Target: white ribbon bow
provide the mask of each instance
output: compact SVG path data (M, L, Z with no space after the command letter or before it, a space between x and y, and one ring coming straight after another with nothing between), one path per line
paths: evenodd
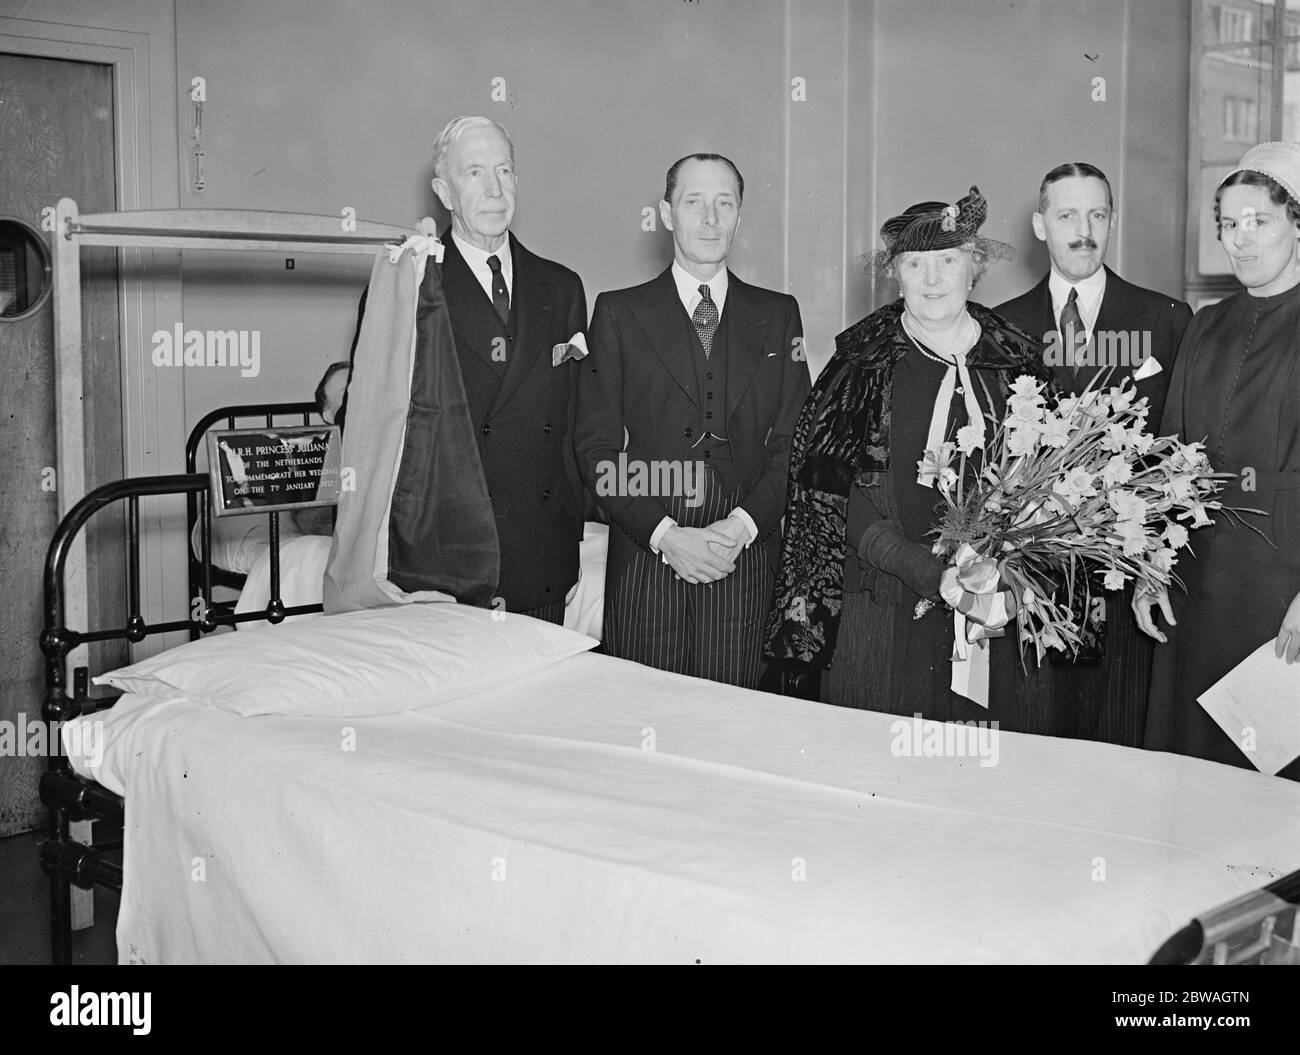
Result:
M400 243L387 245L389 264L397 264L403 252L409 249L413 254L418 279L422 280L424 267L428 257L431 253L438 264L443 261L444 247L436 235L436 224L430 217L421 218L417 226L417 230Z
M979 555L969 544L962 544L954 556L954 566L945 571L940 583L940 595L954 610L954 642L950 686L953 691L986 708L989 704L989 638L1002 636L1009 618L1003 594L999 589L1000 577L996 561ZM979 621L966 618L973 613Z

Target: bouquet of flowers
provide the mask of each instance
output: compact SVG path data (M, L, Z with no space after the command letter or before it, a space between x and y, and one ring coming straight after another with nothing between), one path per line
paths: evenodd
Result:
M1132 580L1154 588L1179 581L1173 571L1181 549L1188 548L1190 529L1213 523L1208 512L1224 508L1215 497L1230 474L1213 472L1201 443L1183 443L1176 437L1155 437L1146 431L1146 398L1138 399L1127 376L1117 388L1089 389L1080 396L1060 398L1050 407L1042 384L1024 374L1015 381L1005 417L985 443L980 427L968 425L957 431L956 440L926 451L918 468L933 475L943 503L933 552L956 565L958 581L971 593L1008 589L1016 600L1022 657L1031 642L1040 663L1048 648L1077 653L1083 633L1077 613L1087 611L1090 597L1075 597L1076 590L1119 590ZM983 450L979 471L968 479L967 461L978 447Z

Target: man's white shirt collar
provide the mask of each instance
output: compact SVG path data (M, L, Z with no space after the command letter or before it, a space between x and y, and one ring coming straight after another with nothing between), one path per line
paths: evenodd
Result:
M492 272L487 262L489 257L495 255L501 260L501 269L507 290L513 298L513 265L508 232L502 246L494 253L490 253L463 240L453 229L452 238L463 258L489 298L491 300Z
M688 315L692 315L702 298L698 286L706 284L710 287L710 295L717 307L720 316L724 308L728 285L728 272L725 265L705 284L687 272L675 259L671 269L679 297Z
M1090 334L1094 331L1106 285L1106 270L1103 265L1091 277L1076 283L1071 283L1052 268L1049 277L1049 289L1052 302L1054 323L1059 326L1060 315L1068 299L1072 287L1078 290L1077 305L1086 330Z

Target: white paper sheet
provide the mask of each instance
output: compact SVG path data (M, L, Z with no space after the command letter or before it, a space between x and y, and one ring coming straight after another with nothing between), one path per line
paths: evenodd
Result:
M1198 702L1260 771L1273 775L1300 755L1300 663L1288 664L1274 654L1274 639L1270 638L1198 698Z

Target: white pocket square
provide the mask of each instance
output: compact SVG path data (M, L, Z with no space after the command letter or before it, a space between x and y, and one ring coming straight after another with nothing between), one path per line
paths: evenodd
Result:
M567 342L554 345L552 351L553 367L558 366L567 359L579 360L586 357L589 353L585 339L585 335L580 332L574 334Z
M1153 356L1149 356L1145 361L1132 375L1135 381L1141 381L1162 372L1163 368L1159 361Z

